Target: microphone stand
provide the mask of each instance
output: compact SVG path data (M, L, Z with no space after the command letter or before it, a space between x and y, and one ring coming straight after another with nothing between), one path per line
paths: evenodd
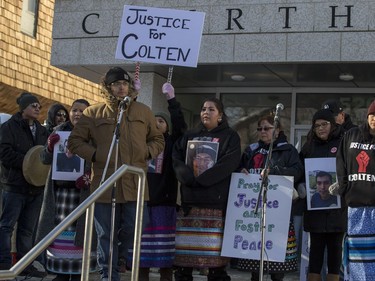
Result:
M269 182L268 178L271 158L272 158L273 146L275 135L276 129L279 123L278 110L277 110L275 115L273 124L274 130L271 139L270 145L263 172L261 185L261 189L259 193L257 202L256 204L254 213L256 214L258 213L259 203L261 199L262 201L261 226L261 241L260 262L259 277L259 281L263 281L264 269L264 260L265 244L266 222L266 214L267 200L268 182Z
M120 132L120 126L123 114L127 110L129 106L129 101L125 100L120 102L119 107L119 111L117 121L113 135L112 141L109 149L109 153L106 162L100 184L101 185L104 183L109 165L114 146L115 148L115 165L114 170L117 171L118 161L119 144ZM114 237L116 209L116 188L117 182L115 182L112 188L111 201L112 206L111 213L111 222L110 243L109 247L108 276L108 280L110 281L112 280L113 260L113 247Z

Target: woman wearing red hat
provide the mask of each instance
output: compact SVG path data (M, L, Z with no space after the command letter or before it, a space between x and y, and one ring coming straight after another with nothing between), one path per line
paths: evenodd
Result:
M373 222L375 221L375 133L375 100L370 105L367 112L367 122L359 127L349 130L344 136L337 154L336 163L339 188L338 192L348 205L348 226L344 259L343 263L345 267L344 273L349 280L375 280L375 254L373 246L375 243L375 226Z

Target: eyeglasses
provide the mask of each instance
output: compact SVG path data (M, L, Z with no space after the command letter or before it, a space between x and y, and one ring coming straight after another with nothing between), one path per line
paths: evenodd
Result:
M268 130L275 128L273 127L258 127L256 130L259 132L263 131L267 131L265 132L270 131Z
M127 86L129 83L126 81L118 81L111 83L111 86L118 87L123 86Z
M56 113L57 118L58 117L62 117L66 118L67 114L65 113L60 112Z
M324 129L325 128L331 123L328 121L324 121L326 122L323 122L319 124L315 124L313 128L315 129L315 130L320 128L320 127Z
M30 105L30 106L36 109L40 109L43 107L38 103L33 103L31 104Z

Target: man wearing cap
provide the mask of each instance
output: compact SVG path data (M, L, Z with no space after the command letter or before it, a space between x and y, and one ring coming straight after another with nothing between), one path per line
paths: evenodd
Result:
M101 92L106 101L89 107L84 112L81 118L72 131L68 140L68 149L86 160L92 162L92 176L91 191L96 190L100 185L107 158L112 157L105 176L106 179L115 172L115 159L119 160L117 168L124 164L141 168L147 173L147 161L155 157L164 150L164 138L161 132L157 129L154 115L150 108L136 100L137 93L134 82L128 73L120 67L112 67L105 75L101 83ZM126 244L125 248L129 249L134 241L135 212L136 208L138 176L130 173L125 173L116 185L116 214L115 229L111 229L111 214L112 210L111 203L112 193L111 189L107 190L100 199L96 202L94 215L96 232L98 237L98 251L97 260L102 280L109 280L109 264L110 235L112 230L116 234L114 238L112 262L112 281L120 281L118 269L118 241L117 232L119 228L120 221L125 221L127 226L125 236L120 242ZM108 155L117 123L119 131L118 149L113 149L113 155ZM118 113L122 107L124 111L121 119L118 123ZM144 211L143 224L148 223L147 211ZM149 193L146 181L145 199L147 202ZM114 155L117 150L119 155Z
M348 206L348 225L347 236L344 247L347 251L344 256L343 264L347 267L344 272L346 272L348 276L347 280L375 280L375 255L373 249L375 241L375 170L375 100L368 107L366 122L360 126L345 133L336 156L336 169L339 188L338 192L345 201Z
M16 99L19 106L19 112L15 114L6 122L1 126L0 133L0 157L2 174L1 179L3 190L3 212L0 218L0 270L8 269L12 266L11 251L11 238L16 222L17 224L16 240L17 256L17 260L21 259L33 246L33 237L40 211L43 197L43 189L32 184L27 181L23 172L23 165L26 153L33 147L37 145L44 145L47 140L47 130L41 125L37 119L39 118L41 106L37 98L30 93L24 92ZM21 274L30 277L39 277L43 278L47 275L45 271L40 271L31 264Z
M341 125L344 130L346 131L354 127L357 127L357 125L353 124L350 115L345 112L344 111L343 106L340 101L332 99L325 101L322 105L322 109L326 109L330 110L333 114L335 118L336 123Z

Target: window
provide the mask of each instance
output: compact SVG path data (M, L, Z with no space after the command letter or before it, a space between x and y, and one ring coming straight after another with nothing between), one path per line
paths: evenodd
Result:
M344 108L344 112L350 115L352 122L357 125L363 123L364 120L366 120L366 115L368 106L371 102L374 99L372 95L364 94L356 93L358 94L332 93L302 93L298 94L297 92L296 117L296 125L306 125L311 126L312 117L317 110L321 109L322 104L329 99L335 99L341 102Z
M39 4L38 0L24 0L23 3L21 21L21 32L22 32L35 38L36 34L38 8L38 4Z

